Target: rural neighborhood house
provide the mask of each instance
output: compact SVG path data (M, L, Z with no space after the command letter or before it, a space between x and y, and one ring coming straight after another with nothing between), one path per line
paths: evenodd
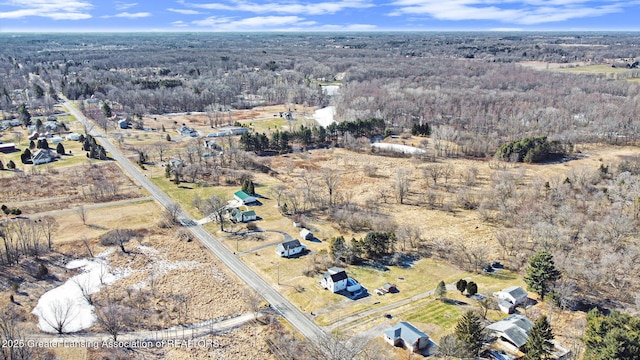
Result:
M279 256L284 257L288 257L302 253L306 248L306 246L300 243L299 240L291 240L291 241L280 243L276 248L276 252Z
M398 323L396 326L384 331L384 337L386 341L394 346L403 347L414 353L418 353L429 346L430 342L429 336L415 327L411 323L402 321Z

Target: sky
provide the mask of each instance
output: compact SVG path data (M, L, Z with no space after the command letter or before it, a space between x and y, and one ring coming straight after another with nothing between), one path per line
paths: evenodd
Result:
M202 32L297 31L517 31L636 31L640 30L640 0L387 0L339 0L335 1L271 0L152 0L122 1L100 0L0 0L0 32L99 32L198 31Z

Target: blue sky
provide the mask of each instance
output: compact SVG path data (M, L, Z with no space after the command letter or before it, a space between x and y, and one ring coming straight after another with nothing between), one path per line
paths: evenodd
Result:
M599 1L585 0L339 0L335 1L273 0L172 0L168 1L152 0L122 1L96 0L0 0L0 32L27 31L46 32L55 31L304 31L470 30L640 30L640 0L603 0Z

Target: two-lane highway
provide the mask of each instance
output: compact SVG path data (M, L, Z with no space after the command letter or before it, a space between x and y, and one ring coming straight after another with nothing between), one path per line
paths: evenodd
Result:
M252 270L200 225L195 223L187 214L180 210L179 217L183 223L189 224L188 228L198 240L209 249L232 271L243 281L260 295L277 311L305 336L317 344L321 342L326 335L322 329ZM66 109L90 129L90 133L122 167L131 177L141 185L165 208L169 208L175 204L168 196L141 173L136 166L125 157L109 140L100 130L91 127L89 120L82 113L72 106L63 96Z

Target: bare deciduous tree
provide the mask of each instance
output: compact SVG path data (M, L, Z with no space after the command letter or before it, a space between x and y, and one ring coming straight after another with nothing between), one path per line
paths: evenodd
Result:
M58 225L55 219L51 216L44 216L39 222L41 225L42 230L47 241L48 250L52 250L52 243L53 233L58 229Z
M437 185L438 180L443 174L444 167L441 165L432 165L424 166L423 171L425 177L430 179L433 181L434 185Z
M67 299L63 300L55 300L50 303L48 311L41 315L41 317L45 322L48 325L59 334L63 334L67 332L69 323L73 321L78 314L71 301Z
M76 210L76 212L79 217L84 225L86 225L87 219L87 212L84 206L82 205L80 205Z
M409 190L411 171L405 168L400 168L396 170L395 183L395 188L396 198L399 203L403 204Z
M103 330L110 334L114 342L116 342L119 335L130 328L134 317L130 308L115 304L110 299L108 302L105 306L101 306L96 309L96 318L98 323Z
M224 214L227 206L227 202L223 199L215 195L213 195L204 201L203 210L204 214L208 214L208 216L213 216L217 222L219 222L221 231L224 231L224 225L225 221Z
M33 347L28 346L10 346L13 344L20 344L26 341L24 336L20 328L20 321L18 320L18 316L12 307L6 307L1 314L0 319L0 341L2 341L2 347L0 347L0 358L8 360L28 360L36 358Z
M86 276L76 276L71 280L76 284L80 290L83 297L89 305L93 305L93 299L92 294L91 281L90 277Z
M85 236L83 236L82 241L88 252L90 257L93 258L93 254L91 248L90 249L90 244L89 239Z
M323 170L321 177L323 182L327 189L329 199L328 203L329 207L332 207L335 193L340 183L340 174L336 170L331 168L326 168L328 169Z

